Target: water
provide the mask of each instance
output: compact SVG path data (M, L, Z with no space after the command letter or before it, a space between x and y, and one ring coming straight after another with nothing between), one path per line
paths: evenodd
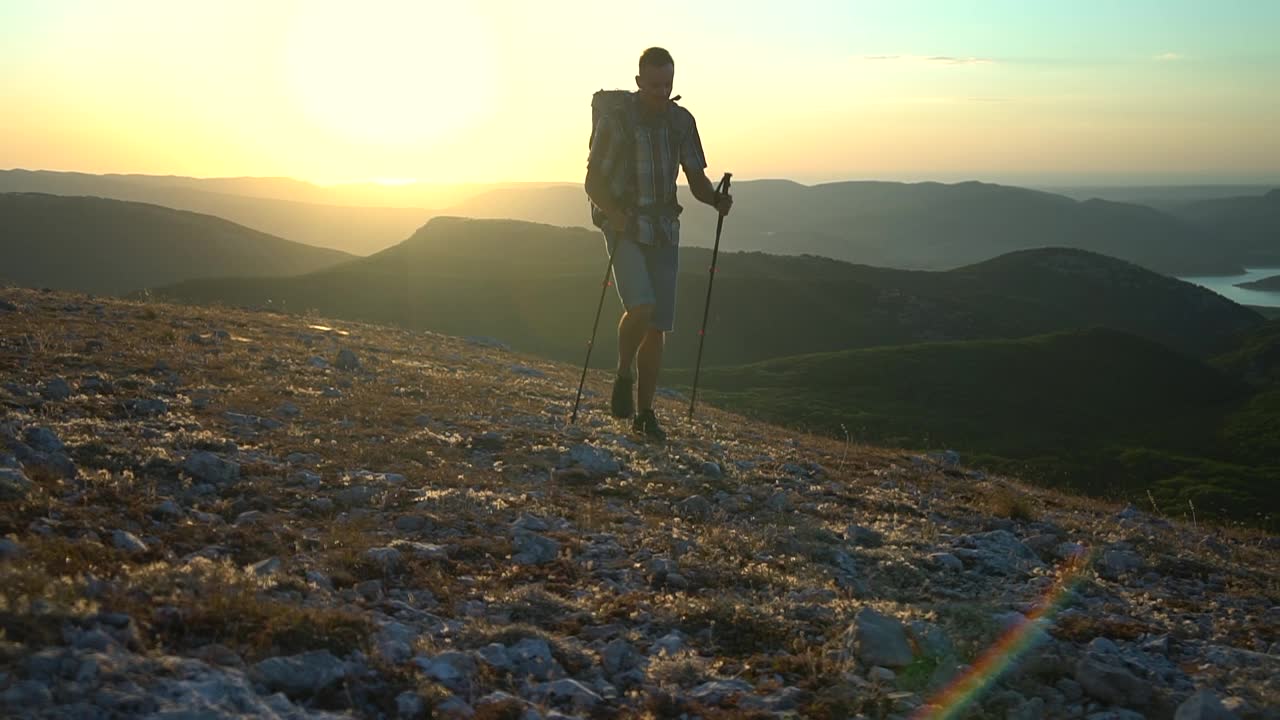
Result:
M1209 276L1183 277L1179 279L1205 287L1237 303L1248 305L1271 307L1280 307L1280 292L1267 292L1236 287L1236 283L1251 282L1280 274L1280 266L1269 268L1246 268L1245 274L1230 276Z

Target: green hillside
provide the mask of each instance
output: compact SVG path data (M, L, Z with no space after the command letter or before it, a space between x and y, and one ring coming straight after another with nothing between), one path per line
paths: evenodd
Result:
M1125 333L1097 328L1014 340L932 343L800 356L735 367L704 368L699 382L700 399L767 420L840 437L846 432L859 441L913 448L958 449L975 465L1014 472L1057 486L1148 503L1147 491L1169 511L1181 511L1190 498L1205 515L1267 524L1258 512L1280 518L1280 442L1280 393L1255 391L1247 383L1225 372ZM693 376L685 370L667 379L687 389Z

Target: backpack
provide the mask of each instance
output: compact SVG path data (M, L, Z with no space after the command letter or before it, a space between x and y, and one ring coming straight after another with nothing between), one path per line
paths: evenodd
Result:
M601 118L607 115L617 117L622 120L623 135L629 149L622 154L629 164L634 161L634 129L638 121L632 91L622 90L602 90L594 92L591 103L592 113L591 132L589 138L588 149L594 141L596 129ZM595 204L589 201L593 224L602 228L606 216ZM678 148L683 141L686 130L682 123L673 123L672 128L673 137ZM635 190L629 186L626 194L633 195ZM676 96L670 100L673 106L680 96ZM634 180L634 171L629 176Z

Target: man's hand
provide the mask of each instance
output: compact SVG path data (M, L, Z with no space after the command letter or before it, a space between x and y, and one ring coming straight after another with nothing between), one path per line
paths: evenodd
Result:
M729 214L733 203L733 199L730 193L726 192L722 193L716 193L714 200L712 204L721 216L725 216Z

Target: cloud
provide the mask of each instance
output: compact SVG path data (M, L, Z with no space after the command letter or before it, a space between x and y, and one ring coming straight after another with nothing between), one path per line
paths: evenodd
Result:
M987 65L996 64L995 60L988 58L969 56L965 57L959 56L932 56L910 55L869 55L859 58L864 61L881 62L890 62L910 64L946 65L954 66L973 65Z
M1173 52L1166 52L1153 57L1154 60L1163 62L1176 61L1185 59L1185 56L1181 54Z

